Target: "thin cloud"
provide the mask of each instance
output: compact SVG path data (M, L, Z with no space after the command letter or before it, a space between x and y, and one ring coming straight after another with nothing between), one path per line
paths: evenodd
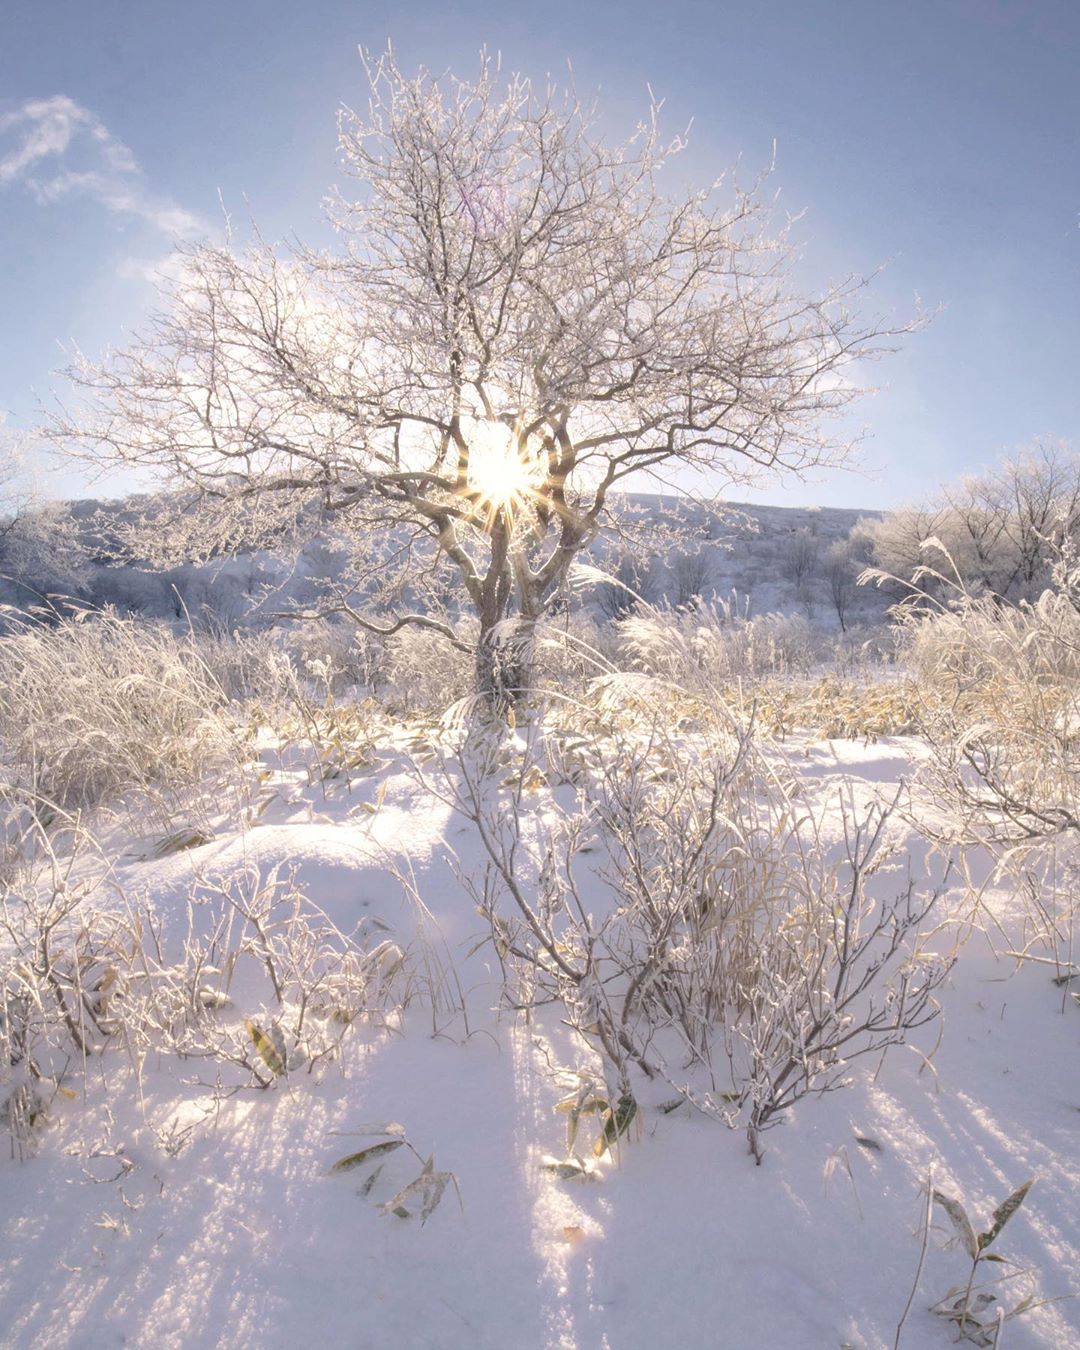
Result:
M43 205L58 203L73 196L90 196L111 213L140 219L169 237L187 239L206 233L208 227L200 218L167 198L157 196L148 190L142 170L128 147L117 139L93 113L67 96L59 95L49 98L28 100L12 112L0 116L0 189L22 184Z

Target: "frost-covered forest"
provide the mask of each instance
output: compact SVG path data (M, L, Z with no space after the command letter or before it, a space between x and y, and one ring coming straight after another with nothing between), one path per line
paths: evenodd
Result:
M38 432L61 451L147 474L127 497L46 504L21 488L13 455L0 507L0 1344L15 1346L789 1347L793 1350L1079 1345L1080 1046L1080 454L1046 438L892 512L745 505L740 485L846 462L857 369L915 335L921 320L867 321L862 277L813 293L792 265L794 245L759 186L661 194L658 171L677 151L653 105L626 144L610 150L575 95L534 86L488 61L467 81L403 73L390 53L367 59L370 109L341 116L341 155L363 192L336 201L340 256L248 239L187 249L155 321L125 352L72 365L73 392Z

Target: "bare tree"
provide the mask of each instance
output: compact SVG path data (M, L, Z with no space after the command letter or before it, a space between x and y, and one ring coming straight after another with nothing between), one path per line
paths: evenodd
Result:
M600 583L595 593L597 607L605 618L617 620L625 617L641 603L652 604L657 598L658 588L650 563L627 552L620 558L610 580Z
M352 583L389 616L385 624L358 612L343 588L338 601L362 626L387 634L420 623L460 643L453 626L422 611L422 578L448 559L480 624L480 674L490 685L492 652L510 617L526 629L558 598L573 560L606 524L610 496L632 476L682 466L704 473L717 491L771 469L791 473L844 460L852 447L827 422L854 399L850 362L879 353L898 330L861 322L848 309L866 283L858 276L811 296L792 282L794 247L786 224L777 229L763 187L714 184L673 197L659 193L658 172L685 142L660 138L657 103L624 145L606 146L595 133L593 111L568 94L502 73L486 55L475 80L403 74L389 53L366 63L370 109L340 114L342 164L363 194L331 208L345 245L341 252L205 245L190 250L169 307L129 351L98 365L80 359L72 374L87 398L79 411L54 417L50 434L77 453L151 467L188 493L166 542L187 552L249 546L300 516L333 513L356 538Z
M803 587L817 572L819 563L820 545L815 535L805 528L800 528L792 533L784 548L782 563L784 574L797 590Z
M784 548L781 561L784 575L791 582L796 599L803 609L808 621L812 620L815 606L815 582L818 578L820 562L820 542L813 531L804 527L793 532Z
M688 606L701 599L713 578L713 557L700 546L677 551L669 561L668 570L674 585L674 603L680 607Z
M1050 583L1052 570L1066 540L1075 540L1080 529L1080 458L1063 443L1043 442L1006 459L997 469L943 489L938 499L920 508L910 508L864 525L863 532L871 540L874 567L900 581L912 594L917 586L930 597L939 594L942 585L921 570L929 565L974 595L983 594L1010 601L1036 598Z
M822 569L827 588L842 631L847 632L847 619L856 591L858 573L861 569L855 562L851 546L847 540L838 540L831 545L826 552Z

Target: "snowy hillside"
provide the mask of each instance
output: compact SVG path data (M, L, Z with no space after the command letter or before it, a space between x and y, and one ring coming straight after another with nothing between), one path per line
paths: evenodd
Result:
M819 629L839 628L835 596L838 586L843 596L845 623L856 626L881 623L888 601L873 588L857 587L855 581L867 558L856 546L859 522L875 518L877 513L835 508L802 508L729 503L719 510L698 506L683 498L634 493L630 498L634 540L626 546L615 532L604 534L590 552L601 565L615 573L628 553L636 559L628 578L649 601L685 604L697 595L733 602L739 614L756 616L773 613L801 615ZM82 580L86 602L164 617L215 617L228 625L242 621L265 622L261 615L294 601L311 602L312 579L334 569L333 548L316 541L292 554L285 549L280 556L249 555L200 567L182 566L163 571L118 565L119 553L113 535L116 526L144 507L144 498L117 502L79 501L71 509L90 562ZM607 608L627 601L613 592ZM603 598L593 595L585 601L605 608Z

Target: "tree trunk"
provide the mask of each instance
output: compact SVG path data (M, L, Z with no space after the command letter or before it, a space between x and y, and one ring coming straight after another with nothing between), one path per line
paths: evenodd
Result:
M524 698L533 686L533 656L532 647L536 624L543 608L524 557L507 548L503 555L504 565L496 575L491 571L485 581L480 612L480 633L477 647L476 670L476 690L500 716Z
M532 683L532 643L536 621L518 614L505 616L487 625L482 621L476 656L476 691L500 716L520 702L528 693Z

